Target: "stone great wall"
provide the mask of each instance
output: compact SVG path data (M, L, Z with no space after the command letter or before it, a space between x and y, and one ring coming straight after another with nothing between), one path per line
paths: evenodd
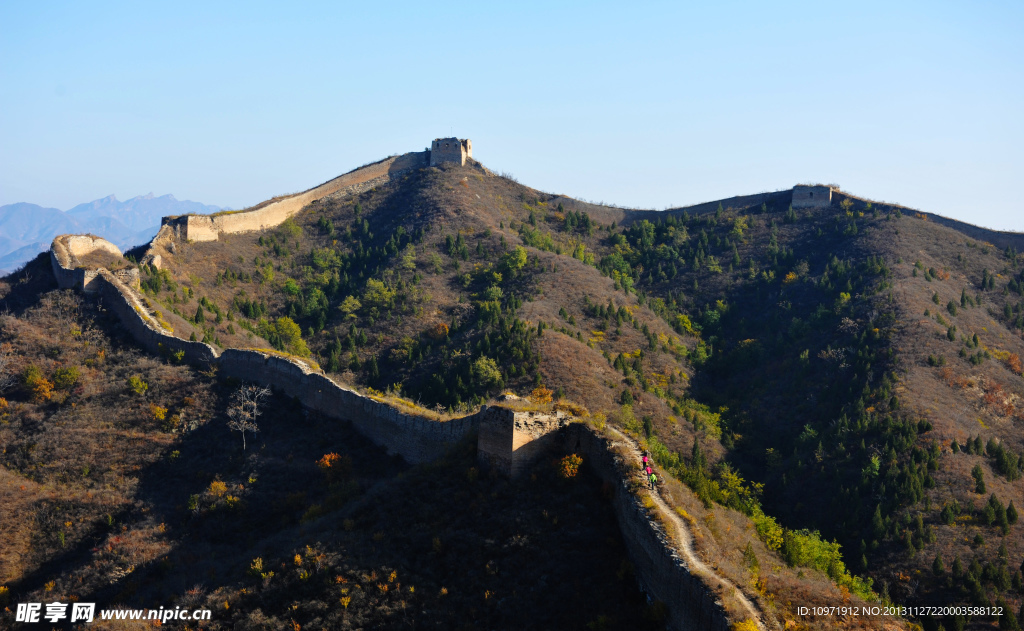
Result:
M618 432L618 441L559 412L552 414L519 411L501 406L485 406L474 415L438 422L345 387L301 359L254 350L226 349L221 352L209 344L179 339L163 328L138 291L139 271L135 268L109 270L94 263L98 256L121 260L122 254L113 244L92 235L62 235L53 240L50 251L52 268L59 286L97 294L144 349L179 362L218 367L222 375L280 390L328 418L346 421L377 445L413 464L436 460L457 443L476 434L480 464L517 478L540 458L560 451L581 453L597 475L614 489L613 506L638 578L649 596L667 605L669 627L676 630L703 629L726 631L729 618L709 581L735 590L726 579L711 575L685 543L682 555L652 511L644 507L636 491L633 469L638 468L635 446L629 446L626 457L614 449L630 442ZM160 267L161 257L174 254L176 240L215 240L222 234L262 230L278 225L310 203L332 195L347 194L375 186L405 171L428 166L430 151L399 156L363 167L308 191L259 206L249 211L204 217L166 217L160 232L149 245L143 262ZM737 591L759 629L764 628L754 607ZM685 525L670 513L686 541L690 537ZM667 512L669 507L655 494L657 503Z
M149 245L140 262L160 268L164 257L175 252L175 241L215 241L223 234L232 234L270 229L277 226L296 214L309 204L331 196L357 193L385 183L392 178L412 170L427 166L430 161L430 151L407 153L361 167L304 192L267 202L248 210L223 212L212 215L187 215L164 218L160 229Z
M474 431L478 423L477 415L440 422L409 413L340 385L302 360L255 350L229 349L219 352L209 344L180 339L163 329L138 292L115 274L104 268L92 270L75 269L69 256L68 241L74 243L79 256L87 255L91 249L120 254L115 245L99 238L89 237L87 242L80 237L64 235L56 238L51 247L51 262L58 285L63 288L73 288L100 295L105 307L113 312L136 341L149 352L166 356L179 362L200 365L217 365L223 375L272 387L300 400L305 406L329 417L351 422L359 431L390 453L400 455L410 463L422 463L443 456L450 447Z

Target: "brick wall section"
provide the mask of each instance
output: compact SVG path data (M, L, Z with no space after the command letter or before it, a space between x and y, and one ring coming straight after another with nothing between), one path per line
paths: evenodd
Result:
M361 167L304 192L247 211L208 215L164 216L161 227L141 258L140 262L161 268L164 257L174 252L176 241L216 241L221 233L230 234L270 229L277 226L309 204L326 198L355 194L385 183L391 179L411 170L428 166L430 152L424 151L394 156L372 164Z
M93 282L106 307L115 313L132 336L149 352L165 354L181 352L186 363L218 365L224 375L278 389L327 417L347 421L374 443L414 464L440 458L450 447L478 431L478 454L482 462L514 476L522 475L536 459L563 450L581 452L595 472L615 489L613 506L637 575L648 594L668 605L670 627L678 630L697 628L724 631L727 627L725 616L712 591L690 573L661 526L649 514L628 487L628 472L610 449L607 440L580 423L571 423L566 416L514 411L503 407L485 407L477 414L441 423L403 411L344 387L297 360L257 351L229 349L220 354L211 345L183 340L166 333L150 316L139 295L106 269L98 269ZM67 268L69 253L55 240L50 257L61 286L74 287L76 270Z
M358 431L391 454L400 455L411 464L426 462L437 458L476 429L480 414L442 422L403 412L387 404L340 385L322 373L284 357L254 351L227 349L220 355L219 364L224 375L275 388L301 401L303 405L328 417L351 422Z
M414 152L391 158L354 170L307 191L273 202L255 210L211 215L192 215L164 218L163 224L170 227L177 238L193 241L215 241L221 233L228 234L264 230L277 226L309 204L325 197L350 189L350 193L365 189L368 182L373 182L378 185L397 175L412 169L427 166L427 152Z
M481 419L478 432L477 453L478 461L484 469L494 469L506 475L511 476L512 468L512 449L514 426L514 411L499 407L491 407Z
M82 286L74 268L70 254L65 246L58 237L52 242L50 251L51 265L59 288L73 288Z
M98 250L108 252L121 258L122 254L115 245L104 239L90 235L58 235L51 244L51 265L59 287L64 288L78 288L88 293L94 293L99 290L98 271L81 267L78 257L84 257ZM130 277L125 278L130 281Z
M825 208L831 206L832 190L830 186L816 186L798 185L793 187L792 198L792 206L794 209L811 208Z
M114 312L134 339L150 353L168 355L172 353L183 352L183 362L195 364L207 364L216 361L217 354L214 348L208 344L180 339L165 331L149 314L148 308L143 304L138 295L107 270L101 269L98 276L99 294L103 300L104 307Z
M486 408L474 415L442 422L403 412L387 404L339 385L321 372L313 369L300 360L252 350L228 349L219 354L212 345L176 338L158 325L137 293L106 269L88 270L94 274L93 288L100 296L105 307L113 312L136 341L149 352L166 356L180 352L183 362L201 365L217 364L224 375L274 388L296 398L304 405L328 417L351 422L357 429L376 444L414 464L436 459L444 455L452 446L474 433ZM61 287L76 287L76 270L67 268L68 254L65 247L55 241L50 257Z

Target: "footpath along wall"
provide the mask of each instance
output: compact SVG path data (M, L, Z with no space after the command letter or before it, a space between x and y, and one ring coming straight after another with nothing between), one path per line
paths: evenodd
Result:
M478 435L478 458L481 464L514 478L523 474L540 458L558 453L577 453L614 491L612 503L631 560L643 589L653 598L664 603L668 610L670 628L681 631L700 630L727 631L728 620L723 607L714 591L692 572L661 524L654 517L654 513L643 506L640 497L630 486L635 477L628 463L611 448L610 439L583 423L575 422L561 412L551 414L510 409L498 406L490 408L480 415Z
M724 608L713 590L692 572L661 524L655 519L652 511L644 507L639 496L629 487L633 476L628 465L611 447L611 440L582 423L573 423L557 433L563 438L563 451L581 454L600 478L615 490L612 502L627 549L638 579L646 592L654 599L665 603L669 614L668 627L677 631L703 630L728 631L729 623Z

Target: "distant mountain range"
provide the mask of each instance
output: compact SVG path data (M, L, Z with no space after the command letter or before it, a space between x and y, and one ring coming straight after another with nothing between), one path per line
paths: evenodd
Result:
M157 197L151 194L120 201L113 195L78 205L66 211L23 202L0 206L0 275L16 269L48 248L53 238L59 234L88 232L103 237L124 249L147 242L157 233L162 216L189 214L208 214L225 209L188 200L178 200L170 194Z

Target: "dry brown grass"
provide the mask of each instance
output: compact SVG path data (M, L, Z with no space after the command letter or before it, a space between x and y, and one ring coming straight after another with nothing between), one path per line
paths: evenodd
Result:
M153 405L202 423L212 416L215 398L209 384L186 368L171 366L141 355L109 332L118 328L94 303L65 290L44 295L37 307L28 309L20 317L2 316L0 336L13 347L16 360L13 370L18 374L32 364L48 376L59 368L77 368L80 374L72 387L55 389L48 401L34 402L22 385L7 393L8 406L0 419L0 441L4 446L0 471L0 493L5 509L0 525L3 554L0 558L0 583L27 585L43 566L109 532L111 525L120 523L124 511L148 510L134 501L141 471L154 464L176 439L150 411ZM157 537L125 524L124 563L146 563L162 553ZM134 394L125 383L130 376L139 377L149 385L145 397Z

